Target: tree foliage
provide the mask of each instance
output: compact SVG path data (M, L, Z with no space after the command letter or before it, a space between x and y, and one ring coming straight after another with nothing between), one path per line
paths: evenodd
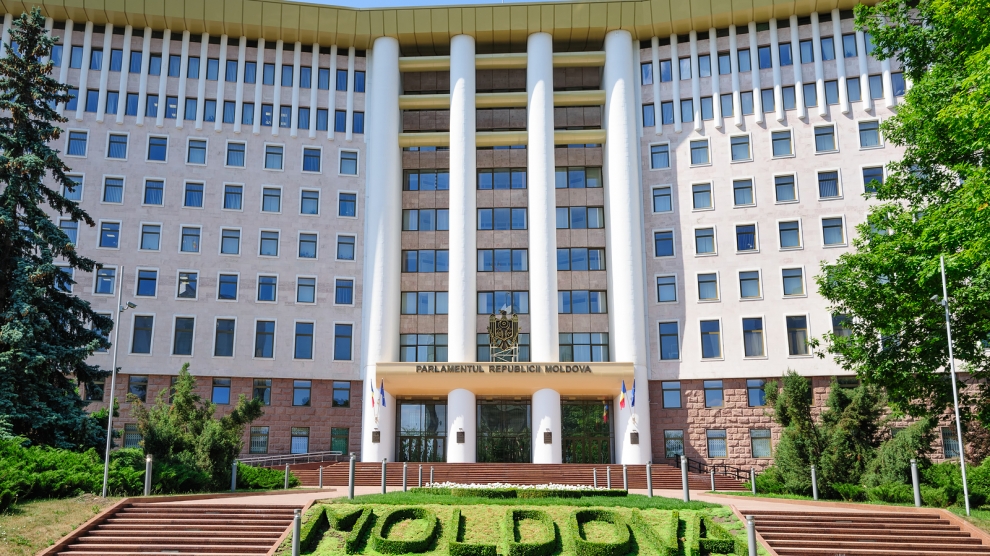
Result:
M64 232L50 218L51 211L93 227L93 220L77 203L62 196L62 187L72 188L74 184L66 175L67 167L52 146L62 134L57 124L65 121L52 107L69 100L68 88L50 76L53 65L47 60L56 40L44 30L45 19L37 8L18 17L10 31L11 41L19 46L17 53L8 49L0 59L0 268L0 414L5 415L14 434L38 444L69 448L99 446L106 438L96 422L85 413L85 403L78 392L78 384L88 385L108 374L86 361L96 349L110 346L105 338L112 326L111 320L94 312L88 303L67 291L73 280L54 263L58 259L73 269L92 273L98 263L79 254ZM50 176L52 185L44 183Z
M885 182L877 186L876 203L854 241L855 251L843 255L833 264L823 264L817 285L835 313L847 315L851 334L846 336L826 335L824 343L844 369L855 371L863 381L883 388L893 409L917 416L939 416L952 406L951 384L947 376L948 356L943 307L931 299L943 297L938 257L945 256L954 351L973 388L963 392L963 405L974 409L984 423L990 422L990 407L983 403L990 385L990 358L985 345L990 330L990 188L985 158L990 146L990 25L990 4L984 0L885 0L874 6L856 6L856 25L872 34L875 58L898 58L913 85L893 115L880 126L888 144L904 147L904 158L888 165Z

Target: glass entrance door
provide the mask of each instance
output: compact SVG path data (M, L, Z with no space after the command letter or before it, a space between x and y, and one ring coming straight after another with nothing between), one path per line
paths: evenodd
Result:
M397 462L442 462L446 460L446 404L440 403L429 403L418 401L399 402L397 410L398 416L397 439Z
M562 400L561 408L562 424L562 462L570 463L611 464L613 460L611 419L606 421L604 414L606 407L601 401L591 400Z
M531 404L529 400L478 400L477 405L477 463L528 463L532 462L531 445Z

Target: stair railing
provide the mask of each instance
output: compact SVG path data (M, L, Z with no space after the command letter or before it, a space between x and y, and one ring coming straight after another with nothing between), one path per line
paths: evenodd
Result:
M243 458L238 459L239 462L252 467L273 467L288 464L335 462L344 461L344 454L340 451L325 451L300 454L271 455Z
M749 471L747 470L722 463L708 463L698 460L686 458L688 471L693 473L706 474L711 470L714 470L716 474L734 478L743 481L750 481ZM681 465L680 458L674 458L674 468L680 469Z

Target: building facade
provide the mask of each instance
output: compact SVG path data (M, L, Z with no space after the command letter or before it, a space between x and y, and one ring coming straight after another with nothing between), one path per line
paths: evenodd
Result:
M123 11L108 2L99 8L45 3L50 27L63 40L55 55L57 78L74 89L62 151L80 186L70 194L98 221L95 229L63 221L82 252L105 264L95 275L75 275L75 290L101 311L113 314L118 294L138 307L120 312L117 399L131 393L149 402L166 393L181 364L189 362L201 394L224 410L242 394L266 400L266 412L245 437L244 455L329 451L358 453L363 460L642 463L680 456L763 468L777 434L764 408L763 384L791 369L812 378L820 399L841 368L809 349L808 339L843 330L841 315L831 315L814 282L820 265L848 251L870 204L870 184L900 152L884 143L877 124L894 113L907 85L895 61L876 61L869 37L853 28L852 3L754 5L725 12L703 3L584 2L408 9L354 10L285 2L230 1ZM489 321L503 310L518 317L518 349L512 361L491 361ZM121 416L125 445L139 442L126 401ZM85 393L98 406L110 397L100 390ZM98 353L93 360L109 369L113 353Z

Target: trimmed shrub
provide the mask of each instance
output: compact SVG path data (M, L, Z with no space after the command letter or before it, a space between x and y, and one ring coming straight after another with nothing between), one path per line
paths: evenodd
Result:
M866 489L860 485L843 483L839 483L832 485L832 487L844 501L862 501L866 499Z
M756 485L758 493L767 494L784 494L787 490L779 471L776 467L770 466L761 473L756 475ZM748 481L744 483L747 489L751 489L751 485Z
M943 508L951 506L954 500L950 496L946 489L942 487L937 488L922 484L920 487L921 496L923 504L927 506Z
M634 532L641 553L652 553L661 556L678 556L678 544L677 529L679 521L679 512L671 511L666 514L667 519L663 527L655 527L645 522L639 509L631 509L632 518L629 523Z
M589 491L572 490L562 489L518 489L516 492L516 497L522 499L566 498L581 498L582 496L591 495Z
M358 508L353 510L340 513L327 509L325 513L328 519L329 524L334 530L341 531L351 531L358 519L362 514L364 508Z
M568 521L568 529L574 540L577 556L624 556L629 550L632 539L629 526L619 514L613 511L594 509L583 509L572 512ZM599 542L587 540L583 531L584 525L593 521L599 521L608 523L618 530L618 540L611 542Z
M423 494L443 496L451 495L451 490L453 489L442 487L413 487L408 490L414 493Z
M310 511L305 518L305 522L301 525L300 536L300 544L301 550L307 551L312 550L330 527L327 515L326 507L321 505Z
M477 497L493 499L505 499L517 497L517 490L509 488L451 488L449 494L455 497Z
M345 538L345 549L348 554L358 554L363 539L368 529L371 524L371 520L374 514L371 508L363 508L360 513L358 518Z
M701 556L700 546L701 526L701 517L696 513L690 513L682 516L682 520L685 524L683 542L685 556Z
M252 467L238 462L237 483L238 488L261 490L275 490L284 488L284 482L285 474L284 469L277 469L261 467ZM300 480L290 472L290 477L289 484L290 488L301 485Z
M548 513L538 510L510 509L506 512L503 524L503 534L506 538L508 549L508 556L548 556L555 551L557 542L555 525ZM516 526L518 521L524 519L536 520L543 525L543 533L542 538L528 542L521 542L516 540Z
M702 524L704 531L704 536L699 539L699 545L701 550L714 554L743 554L747 547L740 544L728 533L724 527L709 516L702 517Z
M404 507L390 510L380 518L372 538L372 546L378 552L385 554L398 554L421 553L426 551L434 540L437 534L437 527L438 521L436 516L432 511L418 507ZM387 538L391 530L395 525L406 520L423 520L427 522L427 530L411 539L393 539Z
M590 490L582 491L582 496L589 497L625 497L629 494L627 490L617 489L611 489L609 490Z
M450 527L446 531L446 536L448 543L448 551L450 556L497 556L497 545L462 543L464 536L464 519L462 518L460 509L454 509L452 515Z
M909 503L913 502L913 492L911 486L900 483L887 483L871 488L867 489L866 494L868 500L872 502L895 503Z

